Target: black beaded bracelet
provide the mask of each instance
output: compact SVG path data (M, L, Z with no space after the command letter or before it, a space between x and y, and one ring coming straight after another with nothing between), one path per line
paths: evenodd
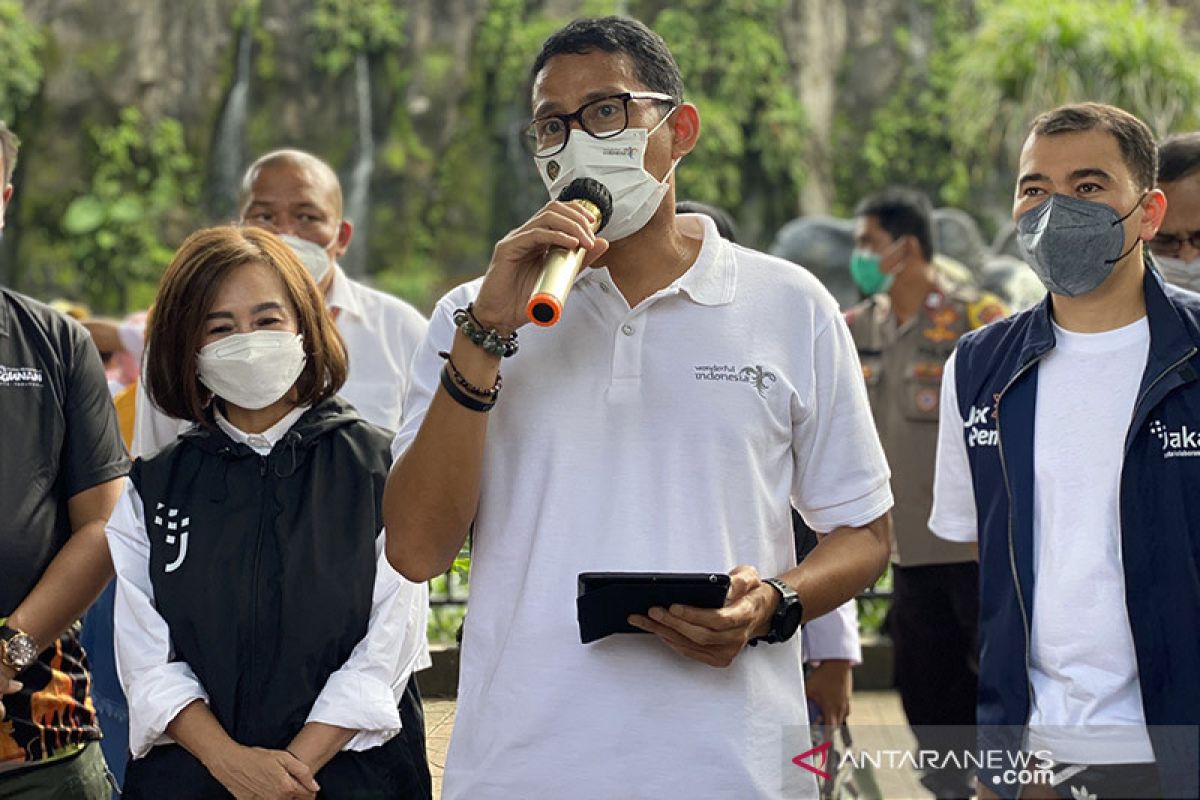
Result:
M450 375L448 367L441 370L441 385L452 399L460 405L472 411L486 413L494 407L496 401L484 402L472 397L459 388Z
M505 357L510 357L518 351L517 335L516 331L507 336L502 336L497 330L486 328L478 321L473 312L473 302L465 308L456 309L453 315L453 321L455 325L470 341L490 354Z
M493 402L497 399L502 385L502 379L498 372L494 385L489 389L478 387L465 378L454 363L449 352L441 351L437 354L446 360L446 366L450 369L451 376L456 384L469 393L486 399Z

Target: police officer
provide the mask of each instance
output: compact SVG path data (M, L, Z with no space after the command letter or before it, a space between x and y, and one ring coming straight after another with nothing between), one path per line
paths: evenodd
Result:
M933 263L931 208L926 196L910 189L892 188L863 199L856 210L855 248L851 257L850 273L867 299L848 311L846 317L861 360L876 424L890 464L895 498L892 556L895 598L887 621L894 648L894 676L905 711L922 749L947 750L955 744L952 733L940 726L973 725L976 698L977 660L978 567L973 547L940 540L928 528L935 463L940 380L945 362L961 335L1007 313L998 299L967 286L949 284ZM938 797L968 797L970 776L963 769L927 773L921 780Z

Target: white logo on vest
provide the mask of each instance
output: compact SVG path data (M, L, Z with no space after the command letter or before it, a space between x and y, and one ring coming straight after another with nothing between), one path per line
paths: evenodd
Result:
M992 447L997 446L999 441L999 431L993 427L991 429L975 427L979 426L987 426L992 418L989 414L991 406L977 407L973 406L969 409L968 418L962 426L970 429L967 441L967 446L972 448L977 446Z
M180 509L167 508L160 501L156 506L154 521L154 525L165 532L164 542L168 545L174 545L179 542L179 553L175 560L165 565L165 573L171 573L178 569L184 561L187 554L190 517L180 517ZM166 519L161 515L165 513Z
M1194 430L1185 425L1176 430L1168 428L1161 421L1156 419L1150 423L1150 432L1161 440L1164 458L1188 457L1200 457L1200 430Z

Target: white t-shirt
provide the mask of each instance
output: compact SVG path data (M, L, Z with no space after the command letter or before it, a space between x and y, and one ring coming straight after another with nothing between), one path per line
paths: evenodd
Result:
M874 429L853 341L832 297L811 274L789 263L729 244L706 217L684 217L679 222L686 235L704 239L698 260L684 276L630 310L605 268L586 271L576 283L560 322L551 329L521 328L519 354L502 362L503 392L488 421L456 718L444 779L446 800L708 797L741 798L816 797L813 776L789 761L809 747L798 638L746 650L725 670L684 659L649 635L617 635L583 646L576 621L577 575L585 571L727 571L739 564L754 565L764 577L780 574L796 564L789 500L818 532L872 521L890 508L889 472ZM406 416L393 450L403 454L421 426L454 334L451 314L478 294L478 280L453 290L435 308L428 338L416 355Z
M1134 647L1126 605L1119 516L1119 486L1124 444L1149 349L1149 322L1144 318L1130 325L1100 334L1078 334L1054 325L1056 347L1038 364L1034 452L1034 593L1029 670L1033 693L1028 746L1033 750L1050 750L1061 763L1142 763L1154 761L1143 712ZM948 361L942 384L941 422L931 527L939 536L956 541L976 541L976 512L955 382L955 356Z

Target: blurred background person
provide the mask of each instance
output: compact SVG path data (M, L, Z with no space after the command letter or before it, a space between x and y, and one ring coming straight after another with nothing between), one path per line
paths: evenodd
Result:
M946 727L974 725L978 666L978 567L973 546L943 541L930 531L927 522L931 506L938 427L940 387L944 365L960 336L1008 313L997 299L964 285L947 282L934 265L930 202L921 192L896 186L864 198L855 209L855 244L849 272L867 299L845 313L862 365L876 426L893 472L892 484L896 499L892 537L893 602L885 625L893 643L895 681L909 722L922 749L943 752L961 745L962 732ZM971 771L965 767L926 772L921 782L938 797L968 797L971 792Z
M1166 214L1161 226L1149 245L1156 266L1167 281L1183 288L1200 291L1200 131L1168 137L1160 146L1157 179L1159 188L1167 198Z

